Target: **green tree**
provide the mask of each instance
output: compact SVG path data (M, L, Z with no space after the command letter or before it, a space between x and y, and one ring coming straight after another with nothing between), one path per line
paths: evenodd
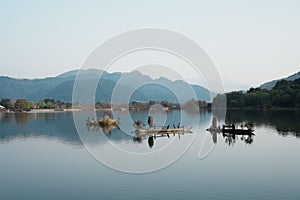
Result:
M28 111L32 109L33 107L33 103L28 101L25 99L18 99L15 103L15 110Z
M65 102L65 106L67 109L72 108L72 103L67 102L66 104Z
M275 86L270 90L263 89L257 88L250 88L246 93L240 92L231 92L226 94L227 102L227 107L231 108L246 107L264 108L285 107L289 107L300 108L300 78L293 81L282 80L277 82ZM213 101L215 102L219 96L216 96Z
M55 108L55 100L53 99L44 99L45 105L46 103L45 108L47 109L51 109Z
M43 101L40 101L36 102L36 107L39 109L44 109L46 107L46 103Z

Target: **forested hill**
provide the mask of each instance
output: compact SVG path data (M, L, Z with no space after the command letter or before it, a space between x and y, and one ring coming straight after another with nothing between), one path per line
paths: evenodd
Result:
M194 90L196 99L211 102L211 95L214 96L215 94L207 89L198 85L193 85L181 80L176 80L174 81L163 77L155 79L143 74L138 71L134 71L126 73L117 72L111 73L105 72L98 69L87 69L81 71L80 80L76 80L86 87L89 87L89 83L98 81L98 80L101 75L101 79L99 80L95 96L97 102L106 102L110 101L114 88L122 77L123 83L118 85L120 91L123 95L114 103L127 103L127 94L133 90L132 85L144 85L143 87L137 88L132 96L131 100L142 101L147 102L151 100L158 101L164 101L164 100L175 103L178 101L177 96L183 97L183 101L187 101L191 98L188 91L192 88ZM0 99L13 99L24 98L30 101L36 102L45 99L53 99L71 103L74 83L78 70L72 70L74 71L67 72L58 76L41 79L17 79L9 77L0 76Z
M270 90L258 88L251 88L246 92L231 92L226 94L227 101L227 108L263 108L267 109L278 108L295 108L300 109L300 78L291 81L285 80L281 80L277 82L275 86ZM213 100L216 101L221 96L219 95Z

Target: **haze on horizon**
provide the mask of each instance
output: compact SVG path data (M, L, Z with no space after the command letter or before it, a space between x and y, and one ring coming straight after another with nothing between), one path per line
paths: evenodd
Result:
M40 78L57 75L68 71L80 68L84 61L95 48L106 40L117 34L134 29L148 27L154 27L173 30L188 36L199 44L212 59L223 78L248 85L257 86L267 81L291 75L300 70L300 59L299 55L300 49L300 1L294 1L198 1L134 1L111 1L107 2L95 1L53 1L49 2L31 1L10 1L2 0L0 8L0 23L1 27L0 38L1 45L0 49L1 71L0 75L5 75L17 78ZM116 68L115 71L127 71L123 68Z

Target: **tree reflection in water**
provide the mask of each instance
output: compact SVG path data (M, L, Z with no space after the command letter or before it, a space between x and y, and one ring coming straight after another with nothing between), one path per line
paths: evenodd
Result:
M26 124L30 118L30 114L21 112L18 112L14 114L14 119L17 124Z
M74 124L73 116L71 112L54 112L52 113L0 113L0 142L7 142L19 137L42 137L53 138L75 145L80 145L82 144ZM300 123L298 122L300 118L300 111L290 110L271 111L255 110L227 110L227 114L226 121L234 121L237 125L237 127L248 122L253 122L255 130L261 127L263 130L265 125L266 126L276 130L276 133L282 136L288 135L296 137L300 137ZM136 139L135 143L144 139L147 143L148 138L134 138L130 135L124 133L120 130L111 128L90 127L89 131L103 131L112 140L131 140ZM209 112L197 114L191 115L191 113L187 113L187 116L192 118L196 117L200 117L200 123L208 123L203 119L209 119L214 112L210 113ZM174 111L169 115L170 121L170 126L173 127L173 121L179 121L180 112ZM247 144L253 144L254 137L248 138L246 134L245 136L239 136L234 140L240 140ZM212 140L215 144L221 139L223 140L222 135L218 134L212 133ZM142 116L147 116L148 113L137 112L132 113L133 119L138 119ZM227 139L230 144L234 144L233 138ZM155 138L153 138L153 146L155 145ZM229 137L225 136L224 140ZM101 116L105 114L101 112ZM174 126L178 126L176 122ZM174 134L170 134L171 138ZM84 117L84 112L82 114ZM257 134L261 133L255 132Z
M285 135L292 135L296 137L300 137L300 125L299 121L300 117L300 111L298 110L273 110L269 111L265 110L246 109L234 110L228 109L226 113L226 119L230 119L238 123L243 123L241 122L248 121L252 122L257 126L266 125L270 126L270 125L275 127L278 133L279 134L284 136Z
M239 141L239 139L247 144L252 144L254 141L254 136L250 134L246 134L240 135L241 136L235 134L225 133L213 131L209 131L211 135L213 143L216 144L217 144L218 140L218 135L222 135L222 136L224 139L226 144L230 145L234 145L235 144L238 139Z
M225 125L220 126L217 121L218 121L216 117L213 117L212 121L212 125L207 129L211 134L212 140L214 144L217 144L218 136L218 134L221 134L225 140L225 143L229 145L234 145L239 138L240 135L240 140L245 142L247 144L252 144L254 140L253 137L254 136L253 129L253 123L247 122L248 123L243 123L239 125L235 124L233 120L226 120Z

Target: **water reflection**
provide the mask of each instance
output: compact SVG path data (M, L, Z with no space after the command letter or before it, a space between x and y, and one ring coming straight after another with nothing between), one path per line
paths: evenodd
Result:
M210 132L212 139L214 144L217 144L218 140L218 135L222 135L222 136L224 139L225 143L229 145L230 146L236 143L236 141L240 139L242 141L246 143L244 144L252 144L254 141L254 136L252 135L242 135L240 136L233 134L220 133L214 132Z
M133 137L133 141L136 142L141 143L143 139L144 138L148 138L148 144L151 149L154 145L154 140L159 137L165 137L170 138L171 133L173 136L178 135L180 140L180 135L184 135L186 133L192 133L192 127L185 128L184 126L181 126L180 121L178 122L177 127L174 122L175 121L172 122L173 126L169 124L164 126L157 126L154 122L154 117L151 115L149 115L147 121L147 125L143 124L143 120L138 120L133 123L133 127L135 128L135 132L134 130L135 136Z
M210 132L214 145L215 144L217 144L218 140L218 135L222 135L224 139L226 144L230 146L235 144L238 139L239 141L239 139L247 144L252 144L254 140L253 138L255 134L252 132L254 132L253 128L253 124L248 122L249 123L243 124L243 123L236 127L236 124L234 123L230 120L226 120L226 125L222 125L222 129L221 126L217 124L217 118L213 117L212 121L212 125L206 130ZM243 128L246 127L246 129Z
M110 126L103 126L103 127L99 125L89 125L88 127L87 125L87 130L90 132L99 132L97 131L101 130L106 134L111 135L113 130L115 129L119 129L120 128L114 125Z
M15 122L18 124L23 124L27 123L30 118L30 116L26 113L15 113L14 118Z
M58 140L65 142L72 145L81 145L81 141L79 138L74 125L72 114L71 112L56 112L54 113L1 113L0 118L0 142L8 142L17 138L36 137L40 137Z
M248 121L252 122L257 126L264 125L271 126L275 127L278 133L279 134L284 136L287 135L292 135L296 137L300 137L300 125L299 121L300 117L300 111L292 110L279 110L275 111L253 110L227 110L226 117L226 119L236 121L234 122L242 123L246 121Z
M9 142L9 141L19 137L45 137L51 139L56 139L72 145L80 145L82 144L75 127L72 112L41 113L0 113L0 142ZM300 111L270 111L248 110L228 110L226 120L235 122L239 126L248 122L253 122L255 127L263 126L267 126L271 128L275 128L277 133L283 136L288 135L300 137L300 123L298 123L300 116ZM124 140L134 142L148 141L148 145L152 147L155 146L155 141L158 139L147 137L135 138L131 135L125 134L122 131L115 127L107 127L103 128L99 127L89 127L87 131L101 133L103 132L110 139L116 141ZM220 133L215 133L211 133L212 141L216 143L223 137L226 143L232 145L238 140L245 142L247 144L252 144L255 137L239 136L234 138ZM207 124L211 113L206 111L202 113L189 111L183 114L191 119L200 118L200 123ZM173 111L168 114L166 123L162 126L169 124L173 127L173 122L179 122L181 113L176 111ZM148 112L131 112L132 120L145 119L143 123L147 124L148 116ZM96 114L103 117L106 113L99 112ZM183 135L179 134L179 138ZM125 124L128 122L121 122ZM85 123L83 119L83 124Z
M158 134L136 134L133 138L133 142L141 143L145 140L149 141L148 142L148 146L151 148L153 148L154 145L156 140L160 138L171 138L171 136L176 137L174 136L178 136L179 140L180 140L183 135L185 135L185 133L183 132L176 132L178 133L174 133Z
M111 116L113 115L105 115L101 118L99 118L93 119L95 118L90 119L88 116L88 119L86 121L86 127L88 131L96 132L101 129L106 134L111 134L113 129L120 129L118 123L119 123L117 119L113 119Z
M229 146L235 144L238 139L240 138L241 141L245 142L245 144L252 144L254 140L254 136L252 135L242 135L239 137L238 135L230 134L226 134L222 133L223 138L225 138L225 144L226 142Z
M211 113L192 115L182 113L191 117L200 119L200 129L192 135L186 135L179 140L171 134L163 138L145 137L142 144L133 141L133 136L124 134L117 127L106 134L101 128L96 132L86 130L85 121L88 117L88 113L79 113L82 117L82 127L87 134L98 137L91 137L100 153L105 152L101 140L105 137L109 137L114 143L120 141L117 146L128 152L137 152L142 155L148 152L156 152L168 142L173 143L171 151L162 149L167 156L156 157L135 164L145 168L151 163L158 163L165 159L180 147L190 144L186 138L196 136L196 140L180 160L173 165L158 172L140 175L129 175L125 173L120 173L98 164L80 145L80 140L75 128L72 113L53 113L16 115L12 113L0 113L0 140L1 154L1 199L94 199L99 198L113 199L121 196L125 199L150 199L156 197L163 199L241 199L246 196L250 199L299 199L298 187L300 183L298 173L300 165L298 153L300 149L299 140L290 132L297 131L298 114L273 114L279 119L275 119L271 114L256 112L248 113L228 111L229 116L227 120L236 122L237 126L248 121L254 122L255 135L252 139L247 136L228 137L216 132L210 133L205 130L211 123ZM204 138L208 133L209 145L213 142L218 144L211 155L204 160L196 159L199 148L196 144L201 144L198 138ZM111 157L116 158L116 162L128 164L130 160L117 154L110 154ZM177 122L178 113L173 111L167 124ZM290 137L281 137L277 135L277 130L285 128ZM136 119L147 119L147 113L143 114L137 112L132 115ZM251 148L244 148L247 143L253 144ZM132 125L123 120L124 125L128 124L133 131ZM43 138L36 140L32 139L31 136ZM268 116L262 120L261 115ZM114 192L120 187L119 193ZM284 124L289 127L280 127ZM31 137L26 140L22 137ZM189 125L185 121L183 125ZM20 137L16 142L13 140Z

